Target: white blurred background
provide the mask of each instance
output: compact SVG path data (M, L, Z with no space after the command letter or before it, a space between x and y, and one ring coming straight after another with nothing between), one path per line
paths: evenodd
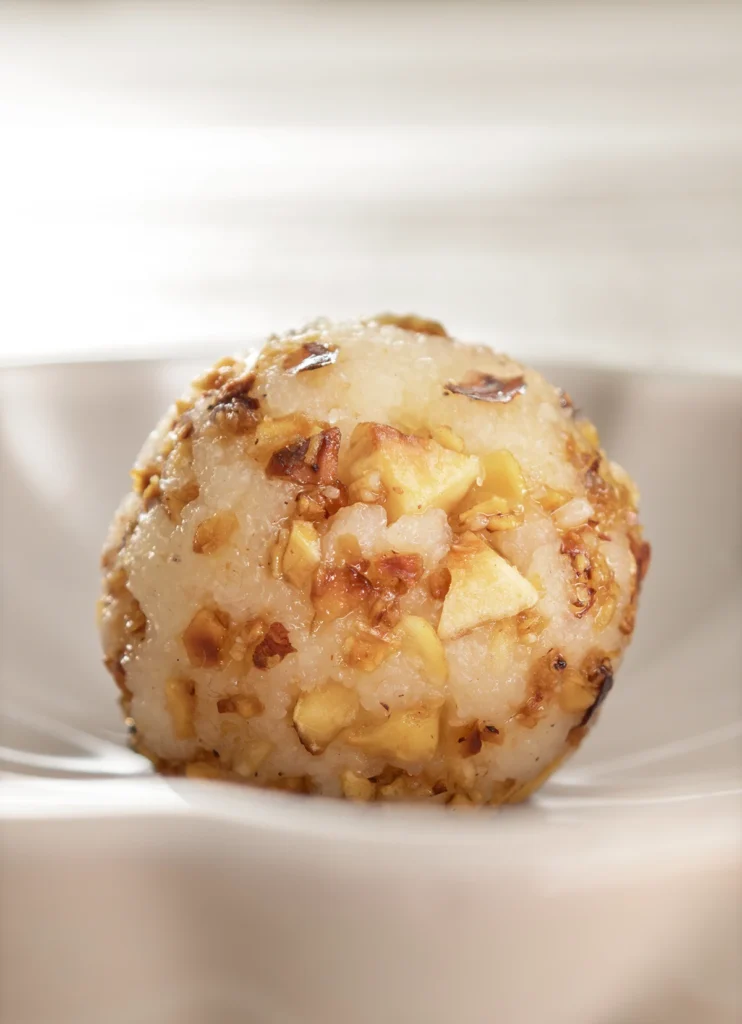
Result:
M197 352L226 348L322 314L340 316L392 309L439 317L456 333L490 340L522 356L629 365L742 371L742 5L735 3L514 3L336 0L218 3L2 0L0 21L0 355L5 362Z

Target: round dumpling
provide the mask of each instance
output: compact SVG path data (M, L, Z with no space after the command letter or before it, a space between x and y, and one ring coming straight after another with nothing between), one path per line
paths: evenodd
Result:
M455 342L437 322L384 315L373 320L335 324L327 321L267 342L261 353L220 360L177 401L147 440L132 472L134 486L115 517L104 552L100 624L106 664L118 684L135 746L164 771L242 781L260 786L367 800L415 799L454 804L512 803L526 798L580 742L612 684L616 667L633 631L639 587L650 557L637 520L637 489L624 470L608 460L592 424L577 415L568 396L535 372L488 348Z

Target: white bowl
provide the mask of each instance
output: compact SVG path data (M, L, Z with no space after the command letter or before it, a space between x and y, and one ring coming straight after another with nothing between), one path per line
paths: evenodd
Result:
M490 814L456 814L443 810L355 805L151 776L147 762L127 750L113 687L101 666L94 621L99 549L113 508L128 485L127 471L142 438L195 367L185 363L135 362L13 368L1 373L3 592L0 699L0 858L0 1018L10 1024L130 1024L244 1021L273 1024L486 1023L731 1022L742 1009L738 964L742 943L739 908L742 849L741 527L742 519L742 381L707 377L675 377L558 367L545 368L595 418L610 454L630 468L643 489L643 517L654 551L634 642L595 730L575 757L528 806Z

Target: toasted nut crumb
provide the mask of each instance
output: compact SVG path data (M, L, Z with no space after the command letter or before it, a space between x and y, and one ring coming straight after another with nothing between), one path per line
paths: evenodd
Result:
M245 660L247 656L264 637L268 629L267 624L259 617L246 622L235 635L229 651L229 657L234 661L241 662Z
M443 447L459 453L465 453L465 441L446 424L430 428L430 434L431 438Z
M410 615L401 616L396 632L405 655L419 658L429 681L436 686L443 686L448 676L448 668L446 656L442 643L431 623L421 617Z
M259 401L249 393L255 383L255 373L246 373L234 379L225 379L219 390L214 402L209 406L211 427L221 434L240 435L252 431L258 423L260 417L259 410Z
M250 719L261 714L263 710L263 706L259 699L253 695L236 695L231 697L220 698L217 702L217 709L220 714L227 713L234 713L239 715L244 719Z
M349 770L345 770L341 776L341 784L343 795L348 799L365 802L371 801L375 798L376 789L375 785L369 779Z
M346 565L338 568L322 566L316 571L311 593L311 598L314 605L316 619L320 622L327 622L343 616L360 607L370 598L373 592L373 586L366 577L352 565Z
M233 770L239 775L246 778L254 775L273 750L275 745L269 741L261 739L255 739L242 744L233 761Z
M181 486L174 486L168 483L161 484L162 500L169 518L174 522L179 523L184 508L199 497L200 491L198 483L194 480L186 483Z
M175 737L180 740L190 739L195 736L194 720L195 708L195 685L192 680L181 678L171 678L166 681L165 692L167 707L172 720Z
M270 457L276 451L295 443L309 438L323 429L323 425L311 419L300 413L295 413L280 417L264 417L257 426L255 436L252 454L261 459Z
M607 595L598 603L598 609L594 618L594 626L597 631L601 631L605 629L613 619L617 606L617 601L614 595Z
M586 726L605 700L613 685L613 668L611 660L599 651L587 656L582 666L582 670L593 690L595 698L591 706L586 710L580 723L582 727Z
M285 528L280 528L277 534L276 538L269 551L271 575L276 579L281 579L283 570L283 558L288 544L289 536L289 530Z
M192 543L192 550L196 553L210 555L216 552L227 543L240 524L236 516L231 510L223 510L216 513L199 523L194 532Z
M321 754L328 745L341 731L352 723L358 711L359 701L356 692L338 683L330 683L324 686L301 694L293 710L293 723L302 744L311 754Z
M535 493L534 497L537 502L545 512L551 513L567 503L571 497L567 492L556 490L548 486L544 485L541 490Z
M316 484L331 485L337 482L338 459L341 437L339 428L331 428L311 437L298 440L274 452L269 461L266 470L268 476L288 479L300 484Z
M430 760L434 755L438 746L440 708L420 706L414 709L394 711L385 721L378 724L366 726L348 734L347 741L350 745L358 747L375 756L382 756L409 763Z
M348 472L350 477L349 494L353 501L370 489L384 492L384 505L391 522L406 514L419 514L430 508L441 508L449 512L462 500L480 473L481 465L478 457L461 454L444 447L433 440L405 434L389 425L365 422L356 426L351 437Z
M182 634L182 639L191 665L198 668L216 668L221 662L224 648L229 632L230 620L226 613L219 610L204 608L196 613Z
M568 669L564 671L558 696L558 702L561 709L567 713L582 713L593 704L596 696L595 690L581 672L573 669Z
M338 480L332 484L311 486L298 494L296 509L298 517L307 521L319 522L332 516L341 508L347 506L349 498L347 490Z
M380 470L371 468L356 476L349 486L348 494L351 502L361 502L367 504L384 504L387 499L387 491L382 482Z
M374 585L391 586L399 593L406 593L415 582L421 577L423 570L423 563L420 554L403 554L392 552L388 552L376 556L372 559L366 575Z
M260 669L268 669L279 663L288 655L296 650L291 643L286 628L279 622L273 622L269 627L265 637L258 643L253 654L253 664Z
M321 559L321 552L319 536L316 529L312 523L296 519L292 523L282 560L282 571L285 578L296 587L302 587L308 584Z
M439 322L411 314L401 315L390 313L382 313L373 317L371 321L383 325L392 325L408 331L437 336L448 337L446 330Z
M158 475L158 465L151 463L143 468L136 467L129 472L132 479L134 492L139 495L144 494L153 476Z
M395 649L395 644L385 637L371 631L364 630L351 636L347 637L343 644L344 659L348 665L367 672L375 671L383 662Z
M161 496L160 480L159 475L153 474L143 492L142 493L142 502L146 511L152 508L156 502Z
M431 596L437 600L443 600L447 593L451 583L451 574L449 569L445 567L441 567L431 572L428 577L428 589Z
M504 500L494 497L471 507L460 514L459 519L460 524L467 529L477 532L486 529L490 532L512 530L523 524L524 518L524 511L521 506L516 510L508 510Z
M572 530L580 528L590 521L595 514L595 510L589 502L582 498L572 498L552 513L552 520L559 530Z
M194 381L194 386L202 391L218 390L233 379L235 372L236 360L230 357L223 357L216 362L213 367L206 371Z
M452 574L452 583L444 602L438 629L439 636L445 640L454 639L485 623L512 617L536 604L540 596L532 584L519 573L517 569L474 534L464 535L450 551L447 561Z
M535 608L531 608L517 615L515 621L517 634L523 640L528 643L535 643L543 632L547 625L549 620L538 612Z

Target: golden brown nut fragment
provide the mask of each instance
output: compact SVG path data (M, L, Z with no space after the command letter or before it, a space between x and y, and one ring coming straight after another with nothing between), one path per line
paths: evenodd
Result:
M223 510L216 513L199 523L194 532L192 543L192 550L196 553L210 555L216 552L227 543L240 524L236 516L231 510Z
M241 745L233 761L233 769L237 775L247 778L254 775L274 749L274 744L264 739L256 739L245 742Z
M194 722L195 706L195 685L193 681L185 678L172 678L166 681L165 692L167 705L173 724L173 730L177 739L181 740L193 738L195 734Z
M389 639L372 631L364 630L345 639L343 646L344 660L349 666L357 668L367 672L373 671L381 665L385 659L394 652L395 646Z
M440 707L431 707L422 706L409 710L395 711L384 721L379 724L365 726L348 734L346 742L375 756L382 756L399 761L409 763L430 760L435 754L438 744Z
M431 596L437 600L443 600L448 592L451 582L451 575L450 570L446 567L441 567L431 572L428 577L428 589Z
M312 588L311 597L315 610L315 614L317 622L326 622L343 616L360 607L369 599L373 592L372 584L358 569L351 565L346 565L341 567L321 566L316 573Z
M293 723L302 744L312 754L320 754L339 733L353 722L359 706L359 700L356 692L338 683L330 683L324 686L301 694L294 708Z
M407 615L401 617L396 632L404 653L420 660L427 677L435 686L443 686L448 676L448 666L445 652L440 639L431 623L426 619L419 616Z
M211 414L210 422L217 431L225 435L238 435L246 433L254 429L259 420L259 401L249 393L255 383L255 373L248 373L235 379L227 379L219 391L215 399L208 407Z
M197 612L182 634L182 638L191 666L198 668L215 668L221 663L230 627L229 617L222 610L203 608Z
M390 520L394 521L404 514L419 514L430 508L439 508L450 511L462 500L480 473L481 467L478 457L462 454L444 447L433 440L406 434L387 425L376 423L361 423L353 430L349 455L350 495L352 500L363 500L353 492L356 487L368 488L373 475L378 474L380 495Z
M274 452L268 464L266 471L268 476L287 478L299 484L320 484L331 485L337 481L338 458L341 436L339 429L331 428L309 438L304 438Z
M248 720L261 714L263 710L263 706L259 699L253 695L237 695L218 699L217 704L217 709L220 714L229 713L237 714L243 719Z
M269 627L265 637L258 643L253 654L253 663L257 668L265 670L272 667L280 662L289 654L296 650L291 643L286 628L279 622L273 622Z
M448 337L447 331L439 322L411 314L401 315L390 313L383 313L373 317L372 320L378 324L395 326L412 332L444 337Z
M319 536L316 529L312 523L297 519L293 521L282 557L281 569L284 576L289 582L298 587L304 587L310 580L321 559L321 552Z
M485 623L511 617L537 603L539 596L533 585L520 574L517 569L475 535L469 534L463 536L460 543L452 548L447 560L452 578L451 586L445 598L437 632L443 640L454 639Z
M347 770L341 774L341 784L343 795L345 798L363 802L368 802L373 800L376 792L376 788L373 782L353 771Z

